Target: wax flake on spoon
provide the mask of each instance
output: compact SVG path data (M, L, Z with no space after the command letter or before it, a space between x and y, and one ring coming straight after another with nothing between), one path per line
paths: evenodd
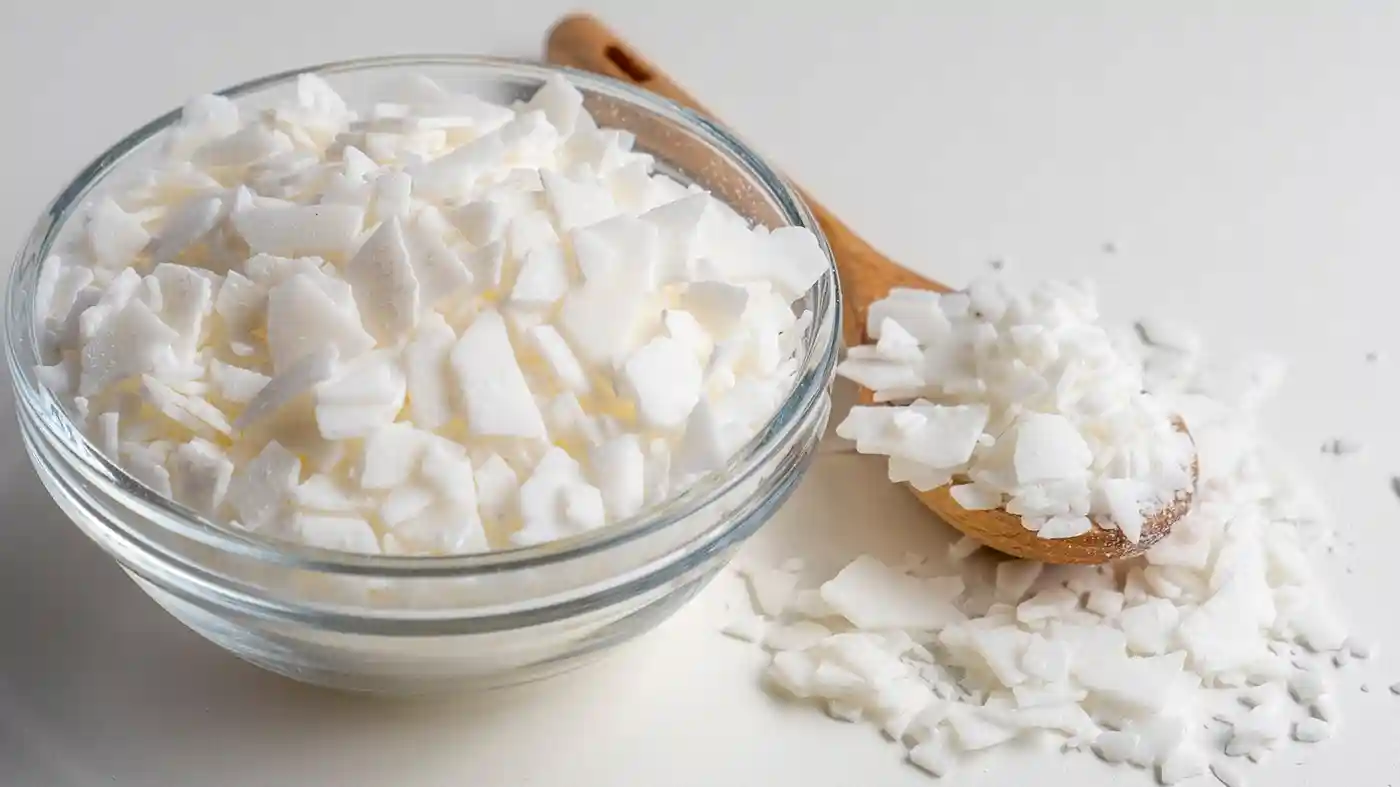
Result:
M1092 293L1087 286L1048 282L1026 292L1014 290L998 277L978 281L965 293L931 293L898 288L869 308L867 331L876 344L852 348L837 373L871 389L879 406L853 408L838 427L838 435L856 440L858 451L890 456L892 478L918 479L920 465L938 477L971 481L953 486L953 500L974 512L1003 506L1043 539L1074 538L1097 528L1118 529L1136 543L1148 512L1157 510L1190 492L1194 445L1175 428L1171 411L1158 395L1146 390L1141 362L1120 352L1098 321ZM955 435L930 421L954 412L977 412L980 420L961 422L975 431ZM1200 348L1159 326L1155 330L1194 351Z

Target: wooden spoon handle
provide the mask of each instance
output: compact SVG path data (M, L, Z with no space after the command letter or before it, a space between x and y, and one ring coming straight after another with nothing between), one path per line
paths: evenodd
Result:
M612 77L647 89L699 113L715 117L658 68L593 16L572 13L558 21L546 37L546 57L548 61ZM908 287L946 291L950 288L899 266L862 239L801 189L796 188L818 221L835 255L844 297L844 336L848 346L863 343L866 313L873 302L882 298L894 287Z
M546 36L546 58L549 62L597 73L639 86L702 114L711 114L677 84L597 19L587 14L569 14L560 19Z

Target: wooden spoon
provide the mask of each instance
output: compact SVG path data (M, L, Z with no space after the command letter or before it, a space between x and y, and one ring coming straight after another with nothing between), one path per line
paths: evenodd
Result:
M928 508L968 536L989 547L1017 557L1052 563L1097 564L1138 555L1162 539L1190 507L1191 492L1182 492L1175 501L1146 517L1139 542L1130 542L1119 531L1096 528L1081 536L1065 539L1042 539L1022 525L1020 517L1002 510L972 511L962 508L950 495L950 484L927 492L912 491ZM866 343L866 315L871 304L887 295L892 287L908 287L947 292L952 288L904 269L867 243L798 187L798 191L822 227L834 254L843 293L844 338L848 347ZM598 20L585 14L570 14L558 21L547 36L545 50L549 62L598 73L642 87L713 119L713 115L650 62ZM862 401L873 402L872 393L862 389ZM1198 465L1193 461L1193 489Z

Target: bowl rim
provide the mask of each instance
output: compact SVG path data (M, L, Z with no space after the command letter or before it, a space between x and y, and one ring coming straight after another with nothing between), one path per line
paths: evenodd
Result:
M677 125L712 146L755 181L789 223L812 231L829 267L813 288L812 323L799 349L798 379L770 418L725 465L681 493L625 519L588 532L541 544L483 552L436 556L397 556L358 554L301 545L239 531L151 491L97 449L63 406L60 424L39 414L40 409L53 410L59 399L39 382L34 368L41 363L29 291L59 235L99 182L135 151L179 121L184 107L177 107L138 127L88 162L46 206L23 241L8 275L5 297L5 349L20 418L28 416L44 438L79 469L118 485L117 496L141 509L143 517L177 535L246 559L327 574L381 578L457 578L540 567L598 553L652 535L695 514L733 489L782 451L819 407L832 382L841 333L842 298L833 255L825 234L796 189L731 131L678 103L611 77L520 58L451 54L415 54L366 57L325 62L276 72L213 91L234 100L291 83L304 74L321 76L394 69L452 67L478 71L481 76L539 80L561 74L580 88L621 100Z

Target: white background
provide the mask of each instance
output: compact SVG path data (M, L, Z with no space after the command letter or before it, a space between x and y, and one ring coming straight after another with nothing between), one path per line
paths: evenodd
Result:
M1388 484L1400 467L1396 407L1400 386L1400 6L1384 2L875 2L763 3L747 0L670 3L616 0L593 8L868 239L903 263L957 286L1000 257L1027 278L1091 275L1099 280L1109 317L1173 316L1199 328L1220 351L1273 350L1289 358L1292 376L1265 419L1277 445L1317 478L1337 513L1344 545L1330 566L1338 601L1358 629L1392 648L1343 674L1345 720L1338 740L1275 755L1251 783L1283 787L1331 782L1380 787L1400 781L1400 755L1393 739L1400 701L1384 688L1400 679L1400 626L1391 603L1400 589L1400 504ZM0 429L0 784L10 787L89 785L569 785L811 785L818 787L927 784L878 733L770 700L758 688L759 653L715 633L719 592L709 593L651 636L600 665L523 689L408 704L334 695L266 675L213 649L159 611L47 501L19 446L7 387ZM0 10L0 247L15 249L39 210L79 167L123 133L194 94L272 71L337 58L418 51L534 55L561 3L406 0L383 2L70 2L5 0ZM879 460L828 453L788 508L754 541L746 559L798 554L835 564L862 551L940 550L949 537L900 490L882 484ZM1080 757L998 753L960 770L950 784L1148 784L1147 778ZM1361 456L1323 457L1318 445L1338 435L1365 442ZM1370 350L1391 356L1368 365Z

